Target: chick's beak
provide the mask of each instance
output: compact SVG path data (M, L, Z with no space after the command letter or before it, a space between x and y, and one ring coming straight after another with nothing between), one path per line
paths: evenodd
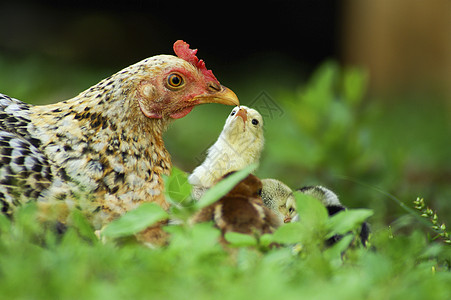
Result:
M236 117L238 117L238 116L242 118L243 122L246 123L247 119L247 113L245 109L244 108L240 108L236 114Z
M214 103L216 103L228 105L239 106L239 101L236 95L233 91L228 88L221 85L219 88L214 88L210 89L210 92L194 97L193 100L197 102L197 104Z
M287 223L291 222L292 218L291 220L291 217L287 216L285 216L284 221L284 223Z

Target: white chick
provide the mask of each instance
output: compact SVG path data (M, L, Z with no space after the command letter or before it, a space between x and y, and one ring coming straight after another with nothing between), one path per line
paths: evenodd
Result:
M244 106L234 108L225 123L223 130L215 143L208 149L206 158L202 164L196 168L188 178L189 183L193 186L192 194L194 199L200 199L204 192L213 185L226 174L232 171L236 171L244 168L251 164L258 163L264 143L263 128L263 119L259 112L251 108Z

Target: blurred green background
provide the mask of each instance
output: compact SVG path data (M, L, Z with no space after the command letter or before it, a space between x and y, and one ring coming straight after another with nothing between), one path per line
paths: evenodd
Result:
M406 212L386 194L391 194L408 206L418 197L423 197L445 223L450 220L451 212L451 38L451 9L449 1L374 1L268 1L256 6L243 7L233 3L218 3L212 8L174 2L48 1L44 4L24 1L0 4L0 92L33 104L51 103L70 98L118 70L149 56L160 54L172 54L172 42L182 38L199 50L198 57L203 58L221 82L236 92L242 104L257 108L264 117L266 145L257 174L263 178L278 178L294 188L315 184L323 185L337 192L345 206L375 208L374 224L391 224ZM197 108L186 117L175 122L164 137L175 165L189 173L204 159L206 149L216 140L232 107L206 105Z

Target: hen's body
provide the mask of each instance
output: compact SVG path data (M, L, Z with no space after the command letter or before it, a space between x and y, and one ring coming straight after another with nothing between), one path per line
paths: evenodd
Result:
M53 209L58 209L59 204L63 204L62 209L78 206L82 211L90 213L101 212L93 222L97 227L108 221L99 219L114 217L135 207L146 199L151 199L167 209L167 204L159 188L162 184L161 174L170 174L171 160L160 138L164 129L161 119L150 119L143 116L141 122L134 122L138 128L132 128L130 122L140 115L133 116L121 115L120 104L114 105L112 111L100 111L98 102L86 104L79 100L83 95L64 102L48 106L30 106L5 96L1 98L1 121L0 144L1 148L0 187L3 211L9 213L14 205L34 199L38 200L41 206L46 205ZM93 95L95 99L104 100L102 96L97 98ZM84 93L96 93L88 91Z
M215 82L206 84L208 92L200 91L194 93L188 83L196 84L202 80L207 81L202 76L205 71L182 59L167 55L158 55L128 67L69 100L46 106L33 106L0 94L0 199L3 213L10 214L21 203L37 199L40 211L63 221L72 207L78 207L87 215L97 229L118 216L146 201L157 203L166 209L168 205L164 198L162 174L169 175L171 167L170 157L163 143L162 134L171 118L182 118L197 104L210 102L229 103L219 101L215 95L226 89ZM172 76L174 68L186 82L186 88L190 94L185 96L175 89L165 87L158 76ZM182 100L171 98L172 95L179 97L183 96ZM205 95L211 92L207 101ZM187 76L200 76L193 79Z

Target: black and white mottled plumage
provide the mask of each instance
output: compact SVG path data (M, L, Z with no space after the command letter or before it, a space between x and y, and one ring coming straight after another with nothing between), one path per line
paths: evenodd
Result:
M40 150L42 143L41 139L36 135L37 129L31 121L30 114L31 106L13 98L0 94L0 201L2 205L2 212L9 215L13 212L13 208L21 203L36 199L42 196L43 191L48 190L54 181L61 181L62 171L50 162L48 157Z
M107 223L144 202L155 202L165 209L169 207L163 194L164 184L162 175L169 175L172 166L170 156L164 145L162 135L171 120L181 118L190 112L194 106L204 103L219 103L239 106L239 101L233 92L219 84L213 73L205 68L205 64L195 56L196 51L189 49L189 45L180 40L174 44L174 50L179 57L168 55L154 56L130 66L105 79L71 99L48 105L34 106L0 94L0 210L7 215L11 215L16 207L22 204L36 199L41 216L65 223L71 209L75 207L81 209L97 230Z
M285 222L295 222L299 221L299 215L296 208L296 201L292 190L287 185L280 181L275 179L262 179L262 195L263 203L277 215L279 219ZM340 201L337 195L327 188L320 186L307 186L297 190L297 191L320 200L327 210L329 216L332 216L339 212L347 209ZM361 243L365 246L370 233L369 226L365 221L361 227L360 235ZM335 235L326 241L326 245L332 245L343 237L339 235Z
M338 213L347 209L340 201L338 197L335 193L328 189L324 187L320 186L306 186L308 187L303 187L297 190L307 195L309 195L321 201L326 208L330 217ZM364 222L362 224L359 236L363 246L366 246L369 236L370 231L368 223ZM326 245L332 245L338 241L343 237L339 235L334 235L326 241ZM293 220L295 221L299 218L298 217Z

